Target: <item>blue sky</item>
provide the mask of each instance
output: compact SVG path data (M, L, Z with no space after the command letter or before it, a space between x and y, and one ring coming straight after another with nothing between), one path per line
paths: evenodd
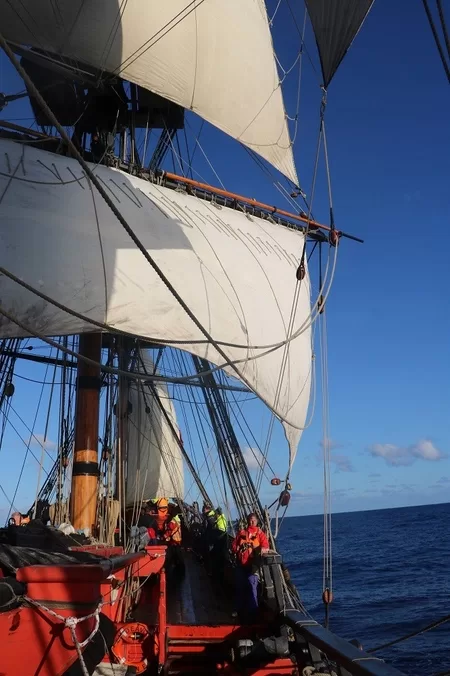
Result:
M448 501L450 493L450 351L450 321L447 274L450 246L447 230L450 214L448 150L450 146L449 108L450 93L420 0L400 3L378 0L328 90L327 126L336 226L364 238L364 245L342 240L335 283L327 306L329 354L330 411L333 466L332 481L334 510L340 511L409 505ZM205 124L201 141L225 187L285 207L280 195L239 147ZM320 512L322 500L322 470L320 462L321 419L319 410L311 427L304 434L292 479L294 493L289 515ZM302 187L309 193L321 95L317 73L304 58L299 134L295 155ZM290 67L298 47L298 38L283 0L273 26L275 48L284 67ZM1 454L8 456L2 485L15 483L24 448L9 435ZM243 405L256 434L263 440L269 414L252 400ZM14 405L20 413L38 396L39 386L21 382ZM323 168L314 206L315 215L327 222L328 211ZM286 458L282 430L277 428L270 455L275 466ZM18 83L1 57L0 91L17 91ZM286 80L285 99L289 114L295 112L296 77ZM22 501L34 498L35 467L30 460ZM2 115L8 119L27 116L26 103L11 105ZM195 168L212 183L218 183L198 151ZM25 364L18 373L31 378L43 376L41 368ZM317 70L319 63L310 30L306 42ZM46 420L43 414L35 429L41 435ZM56 439L56 426L52 420L50 439ZM191 120L192 129L199 129L199 120ZM278 3L269 1L269 14Z

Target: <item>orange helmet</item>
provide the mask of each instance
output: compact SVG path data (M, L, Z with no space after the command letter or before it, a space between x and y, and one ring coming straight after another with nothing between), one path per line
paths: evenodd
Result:
M167 509L168 507L168 499L163 497L158 500L156 504L158 510L163 509Z

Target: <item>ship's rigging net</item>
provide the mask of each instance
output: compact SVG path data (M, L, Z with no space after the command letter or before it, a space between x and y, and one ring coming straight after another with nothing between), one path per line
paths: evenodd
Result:
M0 0L1 31L7 40L22 45L29 45L51 54L93 67L100 78L106 80L113 75L118 75L194 112L260 155L297 185L297 178L265 5L263 0L227 0L173 0L165 4L154 0L129 0L126 4L115 0L61 0L56 11L52 0L24 0L18 4Z
M264 519L262 506L255 492L251 475L259 464L268 480L274 475L269 462L264 462L254 433L246 420L246 402L255 398L224 375L200 377L192 385L182 382L185 377L204 372L204 364L195 364L187 353L170 348L147 350L134 341L132 369L160 375L169 379L176 375L181 382L152 384L133 381L133 373L126 389L125 425L126 452L122 457L124 466L126 507L133 508L132 521L137 523L140 505L150 498L163 495L176 499L180 504L191 504L202 500L222 509L230 521L255 510ZM75 364L56 351L46 354L45 345L30 339L14 340L3 343L1 356L5 366L2 382L2 410L7 445L11 445L11 434L22 434L27 467L24 475L18 466L14 473L19 472L17 490L5 493L11 510L24 511L24 491L32 493L39 473L37 499L28 513L58 525L68 520L68 502L73 455ZM100 471L98 514L102 541L112 543L118 516L116 500L121 491L118 485L117 463L121 457L117 447L120 442L120 400L117 377L105 373L102 379L99 451ZM221 446L214 417L210 415L205 388L214 391L214 402L221 414L220 423L227 433L221 438L234 444L225 452ZM14 426L15 407L20 406L24 396L29 400L29 409L20 419L20 424L31 436L29 440ZM103 363L116 364L117 345L113 341L108 349L103 350ZM32 369L35 379L25 382L21 373L28 372L31 362L23 356L37 360ZM37 431L45 418L49 420L48 433L45 437ZM287 455L278 458L277 466L282 472L287 462ZM69 338L61 338L61 348L66 347ZM17 387L17 393L7 385L12 383ZM33 428L33 421L38 420L38 428ZM268 481L263 491L270 490ZM8 364L14 364L15 370L9 368Z

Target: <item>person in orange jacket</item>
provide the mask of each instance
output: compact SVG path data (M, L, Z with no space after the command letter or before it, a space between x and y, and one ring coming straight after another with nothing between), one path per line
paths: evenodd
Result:
M147 529L150 541L150 544L154 544L163 543L168 529L168 525L170 520L168 500L165 498L160 498L156 503L156 514L152 515L152 523Z
M250 513L247 518L247 526L244 530L239 531L232 543L232 551L236 554L237 564L238 583L237 587L239 604L242 610L252 614L258 609L258 583L259 579L257 573L259 566L259 555L266 553L269 549L269 543L266 535L258 525L258 519L255 513Z

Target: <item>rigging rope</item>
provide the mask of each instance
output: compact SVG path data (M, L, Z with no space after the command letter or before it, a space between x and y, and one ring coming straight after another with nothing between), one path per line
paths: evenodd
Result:
M325 305L321 302L322 318L319 322L322 374L322 407L323 429L323 457L324 465L323 469L324 483L324 542L323 565L323 601L325 605L325 627L328 628L329 622L330 605L333 599L332 525L331 506L331 443L329 427L330 423L329 418L328 364L327 327L326 312L323 312ZM324 157L328 192L330 216L330 241L335 232L331 180L325 122L325 113L327 101L327 94L326 89L322 87L323 93L320 115L324 146ZM321 242L319 248L320 278L322 274ZM337 242L334 243L338 249Z
M442 64L448 80L450 84L450 67L448 63L440 42L439 38L429 6L427 0L422 0L423 4L428 20L434 39ZM442 10L442 7L440 7L440 15L445 37L446 39L447 49L449 49L448 38L445 22ZM450 49L449 51L449 57L450 55Z
M309 228L309 221L314 200L317 175L323 129L323 109L321 112L321 121L318 135L314 167L312 179L311 198L308 214L308 222L305 237L305 242L302 253L300 265L304 265L304 261L306 250L306 241ZM289 342L287 341L284 348L281 366L277 384L275 399L273 410L277 407L289 354ZM287 334L289 340L294 327L295 316L299 298L302 280L299 280L296 285L294 296L292 304ZM264 461L266 461L272 436L275 417L273 412L270 421L263 454ZM289 448L289 464L286 476L286 483L288 482L289 476L295 456L291 448ZM256 486L258 493L262 482L262 472L260 472L257 479Z
M440 19L447 51L449 57L450 59L450 41L445 20L442 4L441 0L436 0Z
M41 478L44 462L44 457L45 447L47 440L48 429L50 420L50 415L53 396L55 382L57 370L57 365L56 362L53 371L52 386L50 392L45 426L44 431L41 451L41 455L36 487L36 493L34 506L33 511L33 519L36 519L36 515ZM57 359L58 353L57 352L54 359Z
M18 491L25 467L27 458L30 452L39 464L39 461L34 455L30 448L32 438L36 438L34 435L34 431L38 416L41 402L44 390L44 385L42 385L34 418L33 424L31 430L31 435L27 445L26 446L26 450L17 482L14 493L7 516L7 520L9 520L11 513L12 505L15 501ZM47 365L44 377L44 381L45 381L48 370L49 365ZM8 421L11 426L15 429L12 425L10 421ZM15 414L21 419L17 413Z
M329 408L328 385L327 343L326 330L326 317L324 314L321 321L320 339L322 370L322 407L323 429L323 438L322 442L323 450L324 509L323 519L324 526L323 551L323 599L325 606L325 627L328 628L329 622L329 608L332 597L332 543L331 520L331 492L330 488L331 442L329 432Z
M371 654L385 649L402 642L427 632L437 627L450 621L450 615L447 615L422 628L413 632L407 634L401 637L376 647L371 649L366 650L367 653Z

